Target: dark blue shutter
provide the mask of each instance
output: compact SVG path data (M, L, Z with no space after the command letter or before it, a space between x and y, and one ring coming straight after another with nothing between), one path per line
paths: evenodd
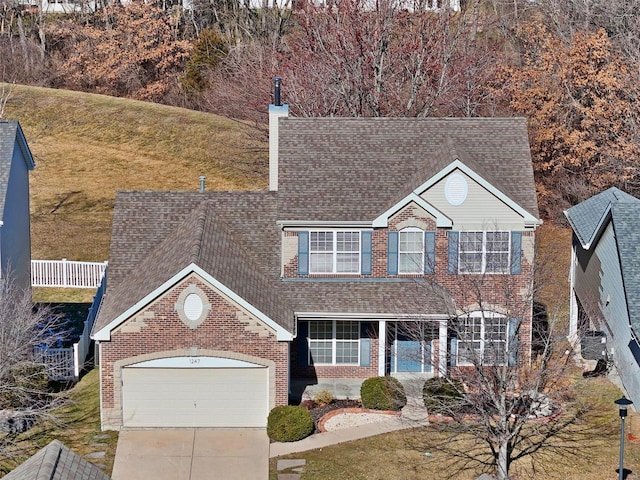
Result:
M449 365L452 366L456 366L458 362L457 363L458 351L458 339L454 337L450 339L450 357Z
M508 325L508 366L516 366L518 362L518 358L519 340L518 342L520 319L518 318L509 318Z
M301 366L308 366L309 362L308 335L308 321L298 321L298 328L296 340L296 356L297 364Z
M298 275L307 275L309 272L309 232L305 231L299 231L298 234Z
M372 231L362 231L361 234L361 274L366 275L370 275L372 268Z
M367 367L371 365L371 337L370 339L371 326L369 322L360 322L360 366Z
M436 232L425 232L424 237L425 256L424 269L424 274L435 274L435 244Z
M388 232L388 248L387 252L388 268L388 275L396 275L398 272L398 232Z
M522 239L522 232L511 232L511 274L521 274L521 261Z
M448 273L453 274L458 274L458 263L459 241L459 232L455 231L448 231Z

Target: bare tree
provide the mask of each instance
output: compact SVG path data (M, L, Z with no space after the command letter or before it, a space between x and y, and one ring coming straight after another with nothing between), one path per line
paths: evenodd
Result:
M47 366L37 361L45 356L49 348L58 346L64 337L64 332L61 317L55 314L47 306L37 305L32 302L30 288L20 289L13 280L13 275L7 274L0 281L0 455L6 457L11 456L14 451L12 447L19 433L40 420L56 418L52 411L64 401L62 396L53 394L49 388Z
M450 313L447 360L448 370L438 372L440 376L427 381L424 391L425 405L434 420L432 426L439 434L427 429L424 435L408 436L414 447L424 451L443 452L450 463L452 477L469 468L495 473L499 480L510 479L518 464L525 463L530 468L539 469L549 457L575 456L599 435L586 428L581 420L590 409L576 394L576 367L571 345L566 341L566 332L558 328L562 323L555 314L549 317L538 310L532 315L533 284L513 275L460 275L454 290L449 291L456 303L455 311ZM422 343L435 341L436 333L419 322L404 322L404 335ZM422 288L433 288L426 283Z
M2 82L0 85L0 120L4 118L4 113L6 105L15 87L15 83L6 83Z

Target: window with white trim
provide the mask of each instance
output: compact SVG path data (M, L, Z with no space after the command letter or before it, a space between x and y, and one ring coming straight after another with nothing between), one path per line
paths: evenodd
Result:
M478 231L471 231L467 232L461 231L459 234L459 273L509 273L510 265L510 246L511 244L509 231L490 231L486 232Z
M360 232L356 231L311 231L309 234L309 273L360 273Z
M505 363L508 334L508 320L505 316L492 312L473 312L469 316L459 319L458 328L458 365L481 363L487 365L500 365Z
M419 274L424 272L424 232L416 228L408 228L399 232L398 257L398 272L402 274Z
M309 352L309 364L346 365L359 365L359 340L360 324L356 321L320 320L308 322Z

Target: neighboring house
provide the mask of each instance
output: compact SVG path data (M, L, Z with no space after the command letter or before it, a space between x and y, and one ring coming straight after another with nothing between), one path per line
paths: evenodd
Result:
M640 200L614 187L600 193L564 212L573 230L572 262L570 275L571 295L570 339L578 345L583 339L601 341L600 354L602 358L608 357L614 361L627 393L634 402L640 405L640 347L638 341L640 334L640 234L637 226L640 215Z
M4 277L10 271L17 285L23 288L30 288L31 282L30 272L31 256L30 231L29 186L29 171L33 169L35 165L23 132L17 121L0 121L0 277Z
M493 349L509 355L509 362L529 361L531 341L531 278L535 227L540 224L525 119L288 118L287 106L270 105L270 187L268 192L121 192L116 196L107 289L92 336L99 345L102 428L208 426L265 426L269 409L288 402L293 385L340 379L363 379L378 375L442 375L469 362L468 352L484 353L487 364ZM519 318L513 318L505 305L520 303ZM469 296L470 281L480 288L483 298ZM451 320L460 321L469 335L463 339ZM419 339L402 328L418 325ZM500 294L508 283L511 299Z
M6 480L109 480L109 477L96 466L76 454L58 440L54 440L2 478Z

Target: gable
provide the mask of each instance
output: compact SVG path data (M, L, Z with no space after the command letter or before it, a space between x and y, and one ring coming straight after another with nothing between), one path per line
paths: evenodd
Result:
M172 314L176 321L181 321L187 328L196 329L207 316L209 311L215 309L216 305L202 289L193 287L195 280L189 283L188 278L193 278L207 285L214 294L236 309L246 313L238 316L238 321L258 322L275 335L278 340L292 340L292 335L276 322L196 265L190 265L126 310L106 325L93 332L92 339L100 341L109 341L114 331L135 331L147 325L147 321L153 318L146 309L155 302L168 295L178 286L180 291L174 304L176 314ZM190 293L198 294L202 301L201 305L202 311L196 318L191 318L189 314L185 314L185 298Z
M427 184L420 197L426 201L453 221L456 230L524 230L526 226L534 226L533 218L517 204L496 189L492 189L490 184L479 179L477 175L471 175L457 167L432 184Z

